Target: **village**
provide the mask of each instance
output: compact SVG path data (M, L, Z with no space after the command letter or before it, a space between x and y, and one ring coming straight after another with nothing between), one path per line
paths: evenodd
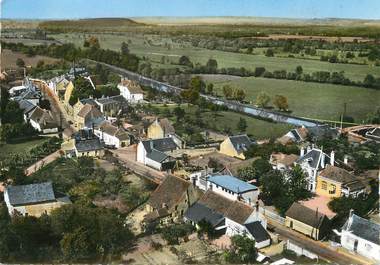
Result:
M91 67L73 65L67 73L44 80L28 76L13 80L8 76L9 102L16 102L22 113L24 123L30 125L37 134L46 138L59 139L55 150L24 168L23 178L28 179L44 171L45 181L19 185L10 178L3 181L4 202L11 217L16 215L41 217L72 204L82 203L83 194L91 194L92 184L84 179L66 194L57 188L59 178L50 179L48 174L56 174L51 166L65 165L71 161L94 161L98 168L117 168L137 182L148 182L154 187L147 192L140 187L128 198L135 203L126 210L124 222L137 239L134 246L123 255L122 260L126 262L165 264L185 262L219 263L223 256L229 263L253 254L261 264L336 263L375 264L380 261L380 220L378 202L380 169L366 166L366 157L358 158L357 154L377 149L380 143L380 125L372 124L347 127L319 123L314 126L295 126L278 139L256 139L246 133L242 121L240 133L233 134L210 129L194 132L182 128L188 123L184 110L190 103L176 100L173 94L155 90L116 73L114 89L98 94L99 81ZM119 198L108 198L101 201L88 200L98 207L120 210ZM4 164L1 169L4 175L11 171ZM202 109L196 118L202 123ZM145 194L144 200L138 197L139 192ZM101 182L107 190L107 182Z

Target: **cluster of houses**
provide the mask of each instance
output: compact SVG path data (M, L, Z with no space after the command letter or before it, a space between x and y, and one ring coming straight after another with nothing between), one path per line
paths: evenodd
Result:
M16 101L19 105L23 112L23 116L25 123L29 123L35 130L43 134L56 133L58 132L58 124L53 115L50 109L46 109L42 107L41 101L44 99L40 90L29 78L25 78L20 86L12 87L9 91L10 99Z
M72 106L68 103L74 90L74 78L79 75L87 78L95 90L94 82L84 68L73 68L67 74L50 80L48 86L66 110L72 123L63 133L64 142L61 147L67 157L82 156L102 157L105 153L105 148L122 148L135 144L136 160L141 165L160 171L168 172L162 182L151 195L145 207L146 212L143 223L146 230L153 226L185 221L197 227L202 220L208 222L220 236L245 235L255 240L257 248L264 248L271 244L273 236L267 229L267 221L260 198L260 189L251 182L246 182L239 179L229 170L235 160L242 162L246 159L245 153L252 145L259 144L246 135L225 136L218 146L217 151L208 156L213 159L220 157L224 159L221 163L225 168L221 171L196 163L196 170L183 177L172 175L187 148L185 140L175 133L175 129L168 118L144 117L139 124L117 124L116 116L128 108L129 104L144 102L143 92L137 83L123 78L118 85L120 95L109 97L80 99ZM306 175L307 189L316 195L313 199L293 203L285 214L284 225L291 229L316 240L324 239L331 231L331 220L335 215L328 210L327 204L332 198L343 197L356 197L370 192L368 179L354 173L346 156L342 162L336 158L334 151L327 153L321 148L308 143L321 137L338 135L339 131L323 126L317 126L313 128L296 128L276 140L282 145L295 144L300 146L300 154L271 153L269 162L274 169L284 172L285 177L296 165L300 167ZM5 189L4 196L9 213L38 216L49 213L54 209L70 202L67 196L54 192L51 182L19 186L9 186ZM340 231L335 231L340 237L341 245L349 250L380 261L380 225L351 213L347 221ZM24 112L24 119L42 133L58 133L58 127L51 112L38 106L41 99L41 93L31 81L26 79L23 86L11 88L12 98L17 101ZM380 127L367 128L363 136L368 140L378 140ZM199 158L205 160L206 155Z

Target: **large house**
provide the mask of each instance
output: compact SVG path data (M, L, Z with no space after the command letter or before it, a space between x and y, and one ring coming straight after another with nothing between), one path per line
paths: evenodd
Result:
M4 195L4 200L7 206L10 215L19 214L26 216L26 215L39 217L44 214L49 214L53 210L60 207L65 204L71 203L68 197L54 192L53 187L51 182L44 182L46 183L31 184L27 185L13 186L9 186L5 188Z
M293 129L275 141L284 145L295 143L299 143L305 141L306 141L309 131L308 129L304 127L300 127L300 128Z
M143 164L159 170L169 170L173 169L177 161L171 157L170 154L173 151L179 148L173 140L173 139L169 137L165 138L140 141L137 147L137 162L143 163Z
M330 222L329 218L325 215L319 212L309 208L299 203L294 202L289 209L285 213L286 218L285 219L285 225L290 228L294 230L312 238L316 240L319 240L326 236L330 228Z
M340 236L341 242L342 247L359 254L365 257L376 260L378 262L380 262L380 224L371 221L360 217L356 215L351 211L350 215L346 222L343 226L341 232L335 232Z
M120 95L121 95L129 102L133 103L137 103L143 100L143 92L141 88L137 83L130 80L124 79L122 79L118 86L117 86L120 91Z
M326 168L319 172L317 179L317 183L316 192L319 195L329 197L335 197L350 196L357 197L358 195L366 192L366 186L356 177L345 169L334 166L328 165L327 164Z
M258 248L262 248L270 245L271 241L270 237L266 229L267 222L256 209L240 201L230 199L214 192L215 191L208 190L201 198L186 211L184 219L196 226L200 221L204 220L210 223L216 232L230 236L238 235L245 235L255 240L256 246Z
M75 125L77 129L90 128L91 128L99 124L104 121L104 117L97 107L86 103L77 114L75 118Z
M256 204L258 198L259 192L258 188L255 186L230 175L223 175L219 174L203 176L192 174L191 179L192 183L202 190L206 191L210 190L220 195L233 200L238 200L246 203L250 205Z
M238 135L234 136L231 136L225 139L220 145L220 153L233 157L239 158L244 160L245 158L244 152L248 150L249 147L253 144L254 144L251 140L247 135Z
M99 108L102 113L107 116L116 116L119 112L123 110L123 108L126 104L126 101L124 97L120 95L116 95L118 96L105 97L99 98L95 100L95 101Z
M32 111L28 113L28 116L29 122L34 129L40 132L45 133L54 133L58 132L58 126L55 121L50 111L41 108L37 106Z
M92 130L88 129L84 130L81 130L74 135L74 140L73 138L74 144L73 144L75 155L78 157L86 156L97 157L102 157L104 154L104 143L95 135L94 134Z
M104 143L106 146L118 148L123 147L130 145L130 136L123 128L119 128L113 125L109 122L107 121L103 121L94 131L95 135L101 139Z
M317 184L317 177L320 171L324 169L327 164L336 165L335 158L335 153L333 150L329 156L320 149L316 148L312 148L308 147L305 152L305 148L301 148L300 156L295 163L299 165L307 175L308 186L307 187L309 191L315 192Z
M176 136L175 130L173 126L170 121L166 118L159 119L157 118L148 126L147 131L147 138L154 139L164 138L168 137L172 138L177 145L178 146L182 148L184 148L184 140L177 135Z
M166 224L172 222L176 222L182 220L184 214L188 207L194 203L199 198L199 194L191 183L185 180L175 176L169 175L164 180L151 195L146 205L146 209L147 213L144 218L145 225L157 221L158 221L162 224Z

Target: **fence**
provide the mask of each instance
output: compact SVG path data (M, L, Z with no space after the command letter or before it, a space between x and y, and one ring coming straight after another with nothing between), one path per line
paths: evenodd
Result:
M285 225L285 218L279 215L279 214L272 211L264 208L265 207L259 207L259 212L265 216L266 217L282 225Z
M290 250L294 252L299 256L305 256L311 259L318 259L318 255L314 254L314 253L309 251L304 248L297 245L289 240L287 240L286 247L287 250Z

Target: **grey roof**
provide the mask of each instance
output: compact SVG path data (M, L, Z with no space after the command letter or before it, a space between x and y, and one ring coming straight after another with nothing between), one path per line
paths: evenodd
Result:
M294 130L291 130L291 132L295 138L297 142L301 141L302 140L296 129L292 129Z
M295 202L291 205L291 206L286 212L285 214L286 216L301 222L315 228L319 228L327 217L323 214L307 207L299 203Z
M380 136L380 127L376 127L378 128L375 128L372 130L366 133L367 136L371 136L379 138Z
M268 233L264 228L259 221L255 221L247 224L245 224L245 226L249 232L254 238L256 242L262 242L267 240L270 239L270 235Z
M160 163L167 159L169 156L164 153L153 149L153 150L150 151L152 152L147 153L147 156L148 158Z
M103 98L99 98L96 100L98 104L106 105L109 104L117 104L120 102L118 101L117 101L111 97L105 97Z
M25 114L29 112L35 108L37 106L35 105L29 101L27 100L21 100L18 102L20 109L22 109L24 114Z
M238 193L242 193L253 190L257 190L257 187L253 185L239 179L235 177L228 175L217 175L208 178L208 181L225 188L233 192Z
M148 153L153 149L163 152L171 151L177 149L178 147L172 138L169 137L165 138L155 139L143 141L142 140L144 147Z
M56 200L51 182L46 182L42 183L34 184L15 186L8 186L6 189L9 199L10 204L13 206L18 206L36 204L47 202L54 201Z
M366 240L374 243L378 245L380 245L380 224L375 223L360 217L354 214L352 214L352 216L347 220L342 229L348 231L357 236Z
M246 151L253 143L247 135L237 135L235 136L230 136L229 138L232 144L238 153L240 153Z
M104 148L103 143L98 138L94 138L92 139L76 140L75 145L76 148L78 152L88 152L92 151L101 150Z
M87 98L85 99L81 99L80 101L83 105L88 104L93 105L91 106L96 106L97 104L95 100L96 99L91 98Z
M211 209L205 205L200 203L195 203L186 211L184 217L189 220L196 223L201 222L199 221L204 220L210 223L214 227L220 223L224 218L224 216L220 213L212 209Z
M315 169L317 169L321 168L321 161L322 151L319 149L311 149L311 150L301 157L296 161L297 164L301 164L305 162L309 164L309 166ZM326 153L325 155L325 165L329 163L330 162L330 158Z

